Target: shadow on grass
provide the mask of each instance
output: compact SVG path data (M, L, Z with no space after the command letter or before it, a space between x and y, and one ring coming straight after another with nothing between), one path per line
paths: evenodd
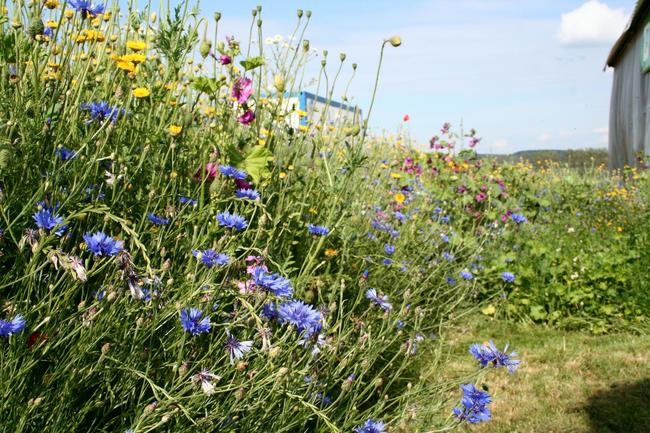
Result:
M599 391L590 398L585 409L589 417L592 433L650 433L650 378L636 383L615 384L608 390Z

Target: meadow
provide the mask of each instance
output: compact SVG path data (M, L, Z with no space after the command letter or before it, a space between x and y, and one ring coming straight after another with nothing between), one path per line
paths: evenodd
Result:
M343 432L370 433L459 430L485 423L506 409L511 395L486 387L492 379L516 394L526 367L529 341L498 330L523 323L555 333L642 335L647 331L650 294L642 276L649 264L648 174L639 167L612 172L596 162L579 170L548 161L506 162L480 156L478 132L458 133L450 123L434 127L426 152L402 132L380 136L369 129L375 95L362 120L348 89L357 68L343 54L315 53L307 37L311 12L298 10L294 32L284 39L264 36L262 7L253 9L249 35L221 35L221 13L207 16L191 3L140 9L83 0L0 1L0 423L3 431L184 432ZM331 121L313 109L304 111L289 102L288 95L307 88L329 101L338 93L356 116ZM471 342L454 337L460 328L485 320L493 325L479 327ZM401 38L390 35L378 43L379 77L384 49L399 49ZM304 76L307 64L321 61L315 81Z

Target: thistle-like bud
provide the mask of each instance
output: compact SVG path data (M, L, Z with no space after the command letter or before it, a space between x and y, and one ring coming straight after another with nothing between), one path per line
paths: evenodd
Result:
M402 43L401 38L400 36L395 35L386 40L386 42L388 42L394 47L399 47L401 44Z
M28 30L30 37L35 38L37 37L35 36L42 35L44 32L45 28L43 23L41 19L37 19L31 23L30 24Z
M215 12L214 14L214 18L215 22L219 22L222 16L221 12Z
M344 53L340 53L340 57L339 55L341 62L344 62L346 59L346 54Z
M257 5L256 9L257 9L258 12L261 12L262 10L262 5Z
M353 70L357 71L356 70L358 65L356 64L358 63L353 63L352 66Z
M312 14L311 10L307 10L306 13L306 17L309 18L310 18Z
M303 10L302 9L298 9L297 12L297 14L298 18L302 18L303 14Z
M326 66L326 60L322 60L321 62L321 66L324 67Z
M259 20L258 18L257 23L258 28L261 28L262 26L263 21L260 18Z
M310 41L308 40L304 40L303 43L303 47L304 51L309 51L310 47Z
M253 17L256 17L258 12L257 9L253 9L252 12L251 11Z
M327 58L328 52L328 50L323 50L323 57L326 58Z
M210 40L204 39L201 45L199 50L202 57L204 60L209 55L212 47L212 44Z

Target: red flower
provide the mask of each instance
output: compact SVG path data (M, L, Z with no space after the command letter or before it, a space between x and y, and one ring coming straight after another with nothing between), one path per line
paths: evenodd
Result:
M403 120L404 122L408 122L410 119L410 117L407 113L405 116L404 114Z

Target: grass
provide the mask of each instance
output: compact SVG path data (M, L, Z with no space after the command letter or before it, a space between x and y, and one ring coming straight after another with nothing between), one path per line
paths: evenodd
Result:
M493 421L479 426L465 426L461 431L500 433L504 432L549 433L571 432L576 433L646 433L650 430L650 339L644 335L619 334L599 336L526 325L484 320L455 330L449 337L452 353L445 368L452 374L466 373L470 365L467 361L467 349L471 343L476 342L489 335L500 347L508 341L524 362L516 374L510 375L502 371L493 371L483 377L481 384L486 385L493 398Z

